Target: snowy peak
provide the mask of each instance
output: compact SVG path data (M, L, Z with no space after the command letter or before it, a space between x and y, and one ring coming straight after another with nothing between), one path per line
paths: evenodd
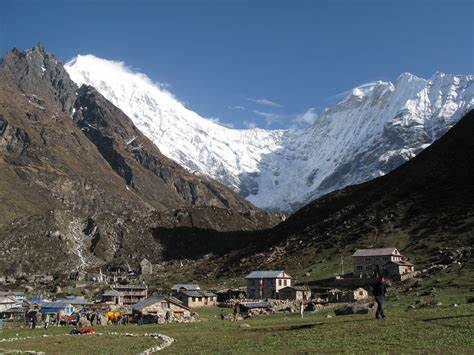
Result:
M212 177L235 190L259 207L281 210L292 210L317 197L348 185L360 183L389 172L417 154L452 127L474 104L473 76L436 73L428 80L404 72L393 82L379 81L361 85L349 91L348 95L333 107L325 109L313 125L303 130L266 130L260 129L240 130L224 127L188 109L160 84L118 62L101 59L91 55L77 57L65 65L75 83L92 85L103 95L127 114L141 131L166 155L191 171Z

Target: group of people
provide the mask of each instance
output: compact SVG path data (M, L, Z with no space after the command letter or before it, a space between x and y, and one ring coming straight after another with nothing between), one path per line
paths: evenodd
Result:
M56 313L54 316L48 313L44 314L37 311L35 311L27 314L26 320L32 330L42 323L44 329L48 329L51 324L55 324L57 326L61 325L61 323L63 320L65 324L68 325L73 321L72 317L68 316L63 318L60 313Z

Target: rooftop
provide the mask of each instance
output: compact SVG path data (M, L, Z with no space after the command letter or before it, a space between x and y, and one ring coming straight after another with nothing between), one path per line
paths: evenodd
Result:
M61 309L66 308L69 306L71 306L71 302L55 301L53 302L40 302L39 305L42 308L56 308Z
M123 293L116 290L108 290L103 293L103 296L110 297L118 297L123 296Z
M356 257L360 256L364 257L365 256L382 256L395 255L399 255L398 250L394 247L389 247L387 248L381 248L361 249L357 249L353 255L352 256Z
M200 290L200 288L198 284L176 284L172 286L171 290L176 291L181 290L179 289L192 290Z
M403 260L399 260L401 261L393 261L391 262L397 265L406 266L413 266L415 265L411 263L411 262Z
M212 297L217 296L213 293L208 291L196 290L183 290L185 291L180 291L180 293L185 295L189 297Z
M20 291L0 291L0 297L4 296L24 296L24 292Z
M297 291L310 291L310 288L306 286L289 286L285 287L281 289L280 288L280 292L282 290L289 289L293 289Z
M146 290L148 289L147 285L116 285L111 287L114 289L117 290Z
M169 297L161 295L153 295L133 305L132 306L132 310L136 310L138 311L143 309L144 308L154 304L157 302L166 301L174 304L184 308L189 309L183 305L182 302L173 297Z
M288 275L282 270L268 270L264 271L253 271L244 278L249 279L256 279L275 278L290 278L292 277Z
M13 304L17 302L13 299L8 297L0 297L0 304L4 304L9 303L9 304L13 303Z
M259 308L269 308L272 306L267 302L244 302L240 303L241 306L248 309Z

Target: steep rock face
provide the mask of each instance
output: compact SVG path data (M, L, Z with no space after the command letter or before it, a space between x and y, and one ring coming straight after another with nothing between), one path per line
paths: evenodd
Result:
M243 213L255 209L252 205L225 187L205 177L198 177L191 174L166 157L138 130L127 116L107 100L92 87L83 85L78 91L74 109L74 120L83 133L97 146L99 151L108 162L114 171L123 178L127 188L133 189L148 203L158 209L163 209L180 206L212 206L220 208L229 208Z
M257 209L232 191L209 179L194 176L165 157L140 133L127 116L90 87L77 88L59 62L39 45L25 52L14 51L6 55L0 65L0 272L20 273L73 271L106 264L116 258L121 258L132 265L146 256L154 262L162 258L160 242L153 237L152 229L162 227L184 226L224 230L266 228L278 222L276 217Z
M74 94L77 87L70 79L68 74L60 62L51 54L45 51L44 47L39 44L31 49L21 52L15 48L1 59L0 66L2 67L1 74L2 81L7 82L21 90L22 92L31 93L40 92L44 98L53 102L64 112L70 113L75 100ZM35 102L35 97L32 95L31 101Z
M187 109L168 92L142 74L135 73L118 63L105 60L90 55L77 57L65 66L75 83L92 85L133 120L136 125L164 154L189 170L214 178L241 194L258 207L289 211L327 193L346 186L363 182L385 174L412 158L453 126L474 104L474 76L437 73L429 81L404 72L394 83L380 81L360 86L350 91L346 98L333 107L324 110L314 125L303 130L273 131L259 129L237 130L221 126Z

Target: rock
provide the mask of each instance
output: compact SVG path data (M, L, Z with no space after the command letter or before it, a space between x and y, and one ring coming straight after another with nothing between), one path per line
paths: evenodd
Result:
M458 307L458 304L454 303L452 306L456 308Z
M316 312L321 310L325 307L322 305L317 303L311 302L306 306L305 310L308 311Z
M326 318L330 319L328 318L332 318L332 315L328 314L327 313Z
M303 275L306 277L312 276L311 275L311 273L309 272L307 272Z
M90 328L91 326L90 320L89 322L85 317L80 317L79 321L78 322L78 327L81 328Z
M53 291L54 293L59 294L57 293L62 293L62 288L58 285L56 286L55 287Z
M243 323L238 326L241 328L250 328L251 326L247 323Z
M335 313L337 316L340 315L361 314L368 314L370 309L368 304L349 304L335 309Z

